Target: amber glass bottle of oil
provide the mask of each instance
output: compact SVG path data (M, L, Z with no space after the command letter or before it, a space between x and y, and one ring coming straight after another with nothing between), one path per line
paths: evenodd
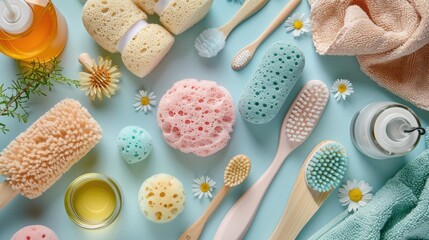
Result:
M0 51L11 58L27 61L47 61L59 55L65 47L67 40L67 25L63 16L54 6L51 0L0 0Z

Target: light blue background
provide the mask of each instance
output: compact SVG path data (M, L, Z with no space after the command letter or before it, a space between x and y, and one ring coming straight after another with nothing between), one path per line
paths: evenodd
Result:
M98 47L85 30L81 21L82 2L76 0L58 1L54 2L67 19L69 30L69 41L62 56L65 76L77 79L77 73L82 70L77 60L79 54L86 51L94 57L98 55L113 57L115 64L119 64L123 75L118 94L111 99L93 103L89 101L81 91L67 86L58 86L46 97L32 97L30 104L31 114L28 124L18 123L14 120L3 117L11 131L6 135L0 135L0 148L2 149L21 132L56 103L66 97L77 99L88 109L104 130L102 141L42 196L32 201L20 196L0 212L0 240L7 240L20 228L27 225L42 224L50 227L64 240L100 239L104 240L129 239L175 239L199 217L210 201L206 199L199 200L193 197L191 189L192 179L204 173L214 178L220 188L223 181L223 171L228 160L236 154L244 153L252 159L252 173L245 183L233 189L208 222L201 239L212 239L218 226L228 210L239 197L268 167L277 149L278 133L284 115L293 98L304 83L312 79L322 79L330 86L336 78L347 78L353 82L356 93L345 102L338 103L332 98L317 128L306 142L289 156L275 178L262 203L246 238L259 240L268 238L279 221L298 171L310 150L322 140L330 139L339 141L345 145L349 151L350 163L346 179L366 180L377 190L405 164L425 148L422 140L416 150L403 158L380 161L364 157L353 147L349 133L349 125L353 114L370 102L385 100L404 102L381 88L362 73L356 60L352 57L320 56L316 53L310 35L296 40L281 26L262 44L248 67L238 73L230 69L230 61L237 51L255 39L278 13L287 1L271 0L266 7L232 32L223 51L219 56L211 59L201 59L193 48L194 39L203 29L222 25L235 14L241 5L224 0L216 0L211 11L204 20L186 32L177 37L174 46L159 66L149 75L142 80L134 76L122 65L118 54L111 54ZM184 78L190 78L214 80L229 90L236 104L243 87L250 77L266 49L277 40L288 40L300 47L306 56L306 65L301 78L278 115L272 122L264 125L254 125L246 123L237 112L237 123L230 142L225 149L208 158L200 158L174 150L165 143L156 123L156 110L147 115L133 110L134 96L137 90L144 88L155 92L159 99L173 83ZM72 180L80 175L89 172L100 172L112 177L121 185L124 197L123 208L117 221L109 227L101 230L84 230L73 224L67 216L63 206L64 191ZM176 176L185 185L187 197L185 211L175 220L166 224L156 224L149 221L141 214L137 202L137 193L142 182L151 175L163 172ZM154 138L154 152L145 162L129 165L122 161L116 146L116 138L121 128L130 125L138 125L146 129ZM298 239L305 239L345 209L339 203L336 190L302 231ZM0 59L1 83L8 84L15 76L15 62L2 55ZM304 0L295 12L309 14L309 4ZM427 125L428 113L412 107Z

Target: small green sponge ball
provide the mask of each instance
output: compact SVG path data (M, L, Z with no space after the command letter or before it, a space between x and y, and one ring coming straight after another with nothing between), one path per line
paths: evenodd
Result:
M132 164L143 160L147 158L151 154L152 150L152 138L150 134L145 130L137 126L129 126L122 129L119 133L117 143L122 156L123 160L129 164Z
M319 147L319 149L314 153L312 157L309 161L305 173L307 185L314 190L318 192L327 192L339 186L346 172L348 159L345 147L337 142L329 142Z

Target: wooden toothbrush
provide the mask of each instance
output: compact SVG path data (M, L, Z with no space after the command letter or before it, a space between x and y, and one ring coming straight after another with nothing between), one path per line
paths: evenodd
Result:
M304 162L297 177L282 217L269 240L294 240L305 225L330 195L333 189L339 186L345 174L347 166L347 153L345 147L334 141L323 141L315 147Z
M197 38L195 42L195 46L200 56L209 58L217 55L224 47L226 39L233 30L242 22L257 12L264 7L269 0L246 0L241 7L231 20L224 25L216 29L207 29L200 34Z
M245 47L238 52L234 57L231 64L232 69L236 70L240 70L244 68L251 60L254 54L261 43L291 14L294 10L300 4L301 0L290 0L278 15L255 41Z
M250 172L251 164L250 160L247 156L243 155L237 155L229 161L225 170L224 175L224 184L216 196L205 211L200 218L183 233L178 239L181 240L195 240L199 238L207 221L214 211L215 211L231 188L236 186L242 183L248 176Z
M233 206L229 211L221 223L214 237L215 240L235 239L242 239L246 233L251 224L264 195L282 164L288 155L305 141L315 128L327 104L329 97L329 90L324 82L317 80L313 80L306 83L295 99L288 111L283 121L280 131L278 148L274 159L269 167L265 172L245 193Z

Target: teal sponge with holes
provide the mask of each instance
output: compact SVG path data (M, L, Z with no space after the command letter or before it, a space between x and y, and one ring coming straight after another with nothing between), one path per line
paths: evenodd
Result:
M305 59L303 53L297 47L290 43L280 41L272 45L264 55L257 69L254 73L251 80L247 83L240 97L238 105L241 116L249 122L256 124L262 124L271 121L276 115L282 106L291 90L299 78L303 70L305 63Z
M152 138L150 134L145 130L137 126L129 126L122 129L119 133L117 143L122 156L123 160L129 164L132 164L143 160L147 158L151 154L152 150Z

